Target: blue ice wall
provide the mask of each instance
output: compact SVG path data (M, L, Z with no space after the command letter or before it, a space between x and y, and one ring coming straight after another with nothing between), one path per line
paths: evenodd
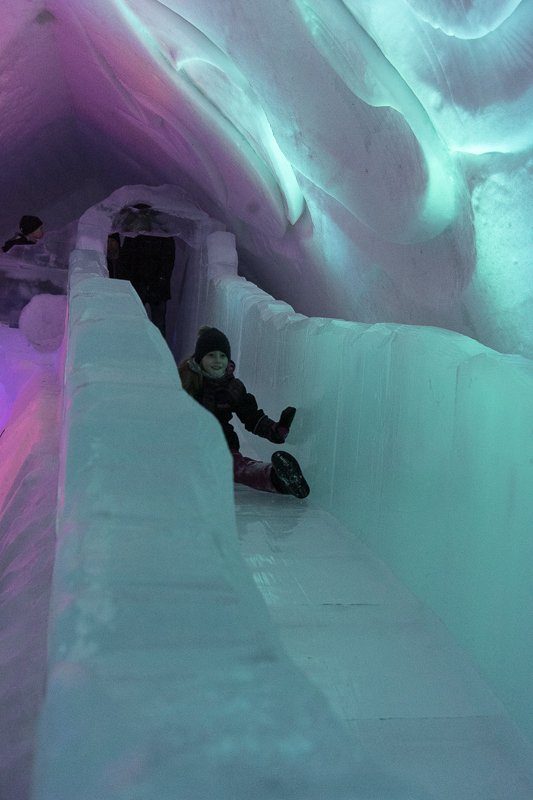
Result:
M533 639L532 634L533 486L533 363L518 356L503 356L462 335L438 329L387 324L367 325L304 317L241 278L229 275L211 280L207 320L226 331L234 349L238 375L260 396L265 408L299 407L288 446L301 462L312 488L313 498L335 514L378 553L415 592L435 610L478 663L480 669L526 733L533 739Z

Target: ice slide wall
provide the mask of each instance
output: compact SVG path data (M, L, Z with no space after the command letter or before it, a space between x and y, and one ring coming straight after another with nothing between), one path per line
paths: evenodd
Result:
M273 634L263 606L237 551L228 454L217 424L180 390L172 357L128 284L107 280L103 254L79 250L72 255L57 553L53 587L48 688L41 720L33 800L195 796L206 798L352 798L371 796L369 778L322 699L286 659ZM304 317L233 274L235 265L213 264L206 316L229 332L242 376L274 411L293 401L300 408L289 446L298 455L312 484L314 500L332 509L380 552L439 613L474 653L499 694L530 734L529 579L531 514L529 484L532 456L528 439L532 366L521 358L500 356L472 341L444 331L389 325L370 326ZM380 800L419 797L390 779L378 786ZM218 240L211 254L224 252Z
M299 407L288 445L301 462L312 488L313 499L339 517L354 533L363 538L428 605L433 608L474 658L495 691L528 736L533 740L533 639L530 628L533 617L533 363L521 357L500 354L464 336L443 329L387 324L367 325L302 316L230 271L210 282L207 319L227 332L233 344L239 376L260 395L265 408L274 413L289 404Z
M219 424L181 389L173 357L129 284L108 279L103 253L78 249L71 259L56 560L52 590L48 685L39 730L32 800L174 800L178 797L208 800L269 800L280 797L295 800L424 800L420 793L368 768L322 697L288 659L276 639L263 602L239 554L233 504L231 462Z

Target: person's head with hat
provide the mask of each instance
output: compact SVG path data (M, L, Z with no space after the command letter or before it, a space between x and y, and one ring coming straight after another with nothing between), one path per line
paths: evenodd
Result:
M229 341L223 332L214 327L204 326L199 331L193 358L196 363L209 378L222 378L226 372L231 356L231 350Z
M19 225L20 234L30 241L36 241L42 238L44 234L44 226L42 221L39 217L31 215L23 215L20 220Z
M5 242L1 249L5 253L9 252L13 247L23 245L34 245L44 236L44 228L42 220L39 217L31 215L23 215L20 220L19 225L19 232L13 237Z

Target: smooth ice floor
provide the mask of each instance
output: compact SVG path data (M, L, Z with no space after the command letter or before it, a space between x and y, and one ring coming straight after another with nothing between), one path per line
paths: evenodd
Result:
M533 748L526 744L494 695L480 677L469 658L459 649L440 620L426 609L362 543L352 537L333 517L313 505L312 498L302 503L291 498L264 494L239 486L235 494L239 536L242 553L265 600L289 655L328 698L335 712L350 726L373 761L425 790L433 800L533 800Z

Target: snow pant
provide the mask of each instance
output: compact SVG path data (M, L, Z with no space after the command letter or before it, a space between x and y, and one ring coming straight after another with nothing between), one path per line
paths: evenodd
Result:
M277 491L271 480L272 464L259 461L243 456L239 451L232 451L234 482L243 484L260 491L273 492Z

